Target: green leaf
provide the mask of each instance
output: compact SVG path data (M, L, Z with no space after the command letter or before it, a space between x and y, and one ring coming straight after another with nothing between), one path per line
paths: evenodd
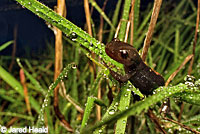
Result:
M1 51L13 43L15 41L9 41L5 43L0 46L0 51Z

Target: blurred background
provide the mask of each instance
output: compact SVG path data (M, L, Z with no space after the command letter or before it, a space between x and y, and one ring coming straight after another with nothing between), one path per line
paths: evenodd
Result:
M41 19L37 16L28 10L24 8L14 0L0 0L0 45L6 42L14 39L14 28L16 31L16 37L17 43L16 56L29 57L33 57L44 52L45 48L48 41L50 44L54 43L54 35L52 30L48 28L48 27L44 20ZM66 18L78 26L84 29L85 21L85 14L84 9L83 0L66 0L67 16ZM117 1L115 0L108 0L105 10L105 13L110 17L114 11ZM57 2L56 0L38 0L53 9ZM100 19L99 13L95 10L93 10L92 17L97 27L99 24ZM141 0L141 10L145 10L150 2L151 5L154 0ZM12 44L6 50L0 51L0 55L11 55L12 51ZM101 8L104 2L104 1L100 0L96 0L98 4Z

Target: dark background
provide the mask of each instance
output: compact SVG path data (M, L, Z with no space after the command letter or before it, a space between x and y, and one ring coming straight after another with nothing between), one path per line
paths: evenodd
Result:
M28 10L24 8L14 0L0 0L0 45L14 39L13 34L14 36L14 28L16 28L17 32L17 47L16 56L27 56L32 57L30 56L41 54L43 49L44 51L47 43L53 44L54 40L54 35L52 31L47 26L44 20L41 19ZM67 0L66 3L67 12L67 16L66 18L78 26L84 29L85 19L85 15L83 3L83 0ZM108 0L105 11L107 15L111 14L115 8L117 1L115 0ZM51 8L52 8L57 4L55 0L41 0L39 1ZM99 20L99 14L94 8L94 11L92 15L92 17L96 25L98 26ZM4 50L0 52L0 55L11 55L12 51L12 45L9 46L9 47ZM141 10L145 10L148 4L153 2L153 0L142 0L141 3ZM101 8L102 6L104 1L102 0L96 0L96 1Z

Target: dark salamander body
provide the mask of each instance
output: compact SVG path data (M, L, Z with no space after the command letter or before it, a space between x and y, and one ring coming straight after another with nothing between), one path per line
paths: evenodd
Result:
M123 64L124 65L125 73L127 73L123 76L109 69L112 76L121 83L125 82L129 80L131 81L134 86L140 90L142 94L148 95L152 93L153 89L154 89L160 86L163 86L165 82L163 77L157 73L155 72L143 62L136 49L130 45L124 42L119 41L116 39L106 44L106 46L105 50L108 56L115 60L116 61Z

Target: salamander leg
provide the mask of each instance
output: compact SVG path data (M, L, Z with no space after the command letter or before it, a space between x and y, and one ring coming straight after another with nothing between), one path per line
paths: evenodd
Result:
M123 83L128 81L132 75L128 74L122 75L117 73L110 69L109 68L110 73L112 76L113 78L114 76L114 80L115 78L118 82Z
M112 76L113 78L114 76L114 80L115 78L118 82L122 83L126 82L132 77L134 73L122 75L117 73L118 72L113 72L115 71L111 70L110 66L109 68L108 66L104 61L104 65L109 69L110 73Z

